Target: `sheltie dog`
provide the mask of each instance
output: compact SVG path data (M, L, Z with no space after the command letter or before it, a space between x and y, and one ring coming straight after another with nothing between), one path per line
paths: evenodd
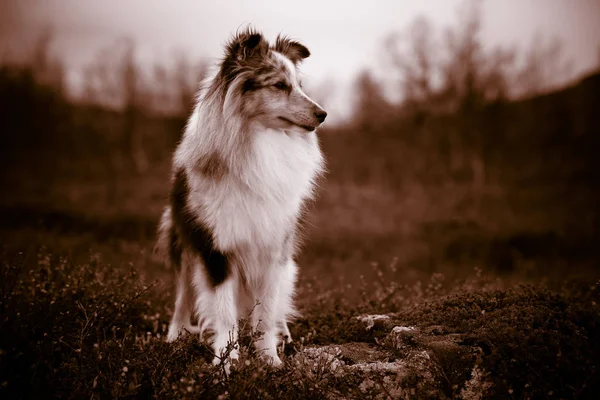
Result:
M174 342L184 330L201 333L208 329L214 331L214 364L237 358L238 318L249 315L252 328L259 333L254 344L265 360L274 366L280 366L282 362L277 353L279 335L287 342L292 341L287 323L294 317L293 297L298 268L294 260L298 239L298 226L306 201L313 196L316 178L323 172L324 162L315 131L327 117L325 110L303 92L297 65L311 54L303 44L280 35L272 45L256 30L249 28L236 34L226 46L225 55L215 75L201 86L195 106L173 158L171 198L160 220L157 246L177 272L177 283L175 307L166 340ZM194 311L199 321L197 326L190 324Z

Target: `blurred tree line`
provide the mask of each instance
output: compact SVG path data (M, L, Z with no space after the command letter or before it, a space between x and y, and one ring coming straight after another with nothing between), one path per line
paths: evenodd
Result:
M101 51L96 60L83 71L82 87L76 98L67 88L66 80L68 72L64 64L52 54L52 30L48 29L41 35L30 57L19 62L0 60L0 105L3 115L3 127L0 133L3 144L0 151L0 162L7 173L2 176L14 186L23 185L35 181L43 194L42 186L49 186L58 181L80 181L99 180L106 183L107 202L115 203L120 178L147 173L152 165L168 162L173 148L179 138L199 82L207 73L207 63L193 64L180 53L174 55L170 68L160 64L144 69L136 58L136 46L131 40L122 39Z
M351 172L359 180L383 179L386 185L403 185L410 181L422 183L470 182L477 192L489 185L524 182L533 179L550 179L589 175L597 180L600 165L595 154L599 148L599 116L595 110L600 94L600 77L597 72L574 87L560 89L556 83L569 72L569 64L562 55L560 41L536 36L527 51L520 51L516 48L484 47L481 37L481 1L463 2L456 25L445 29L438 29L424 17L417 18L406 29L390 34L383 46L386 81L382 84L368 70L360 74L355 84L356 102L352 119L338 130L354 137L338 143L349 148L341 149L331 146L332 152L353 153L351 159L365 164ZM333 156L334 170L344 173L342 157ZM389 91L401 95L401 101L390 101Z

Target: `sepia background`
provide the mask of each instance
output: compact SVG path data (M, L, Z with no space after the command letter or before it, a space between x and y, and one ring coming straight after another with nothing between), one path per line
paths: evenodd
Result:
M559 290L568 281L588 287L598 281L600 207L600 3L593 0L563 1L372 1L357 5L341 1L262 2L146 1L5 0L0 5L0 161L1 165L0 236L4 261L17 259L24 272L40 263L40 253L68 258L75 266L97 260L122 270L135 270L140 281L160 281L170 303L171 272L152 257L157 221L168 198L171 154L180 138L197 84L222 57L222 46L235 31L251 23L271 40L280 32L302 41L313 53L303 64L307 93L331 113L318 135L329 166L315 202L311 205L304 246L297 260L300 266L299 301L302 311L314 307L316 293L328 293L359 305L371 284L391 281L409 288L434 279L437 285L452 287L459 280L484 274L504 282L542 284ZM169 314L164 308L160 321L167 321Z

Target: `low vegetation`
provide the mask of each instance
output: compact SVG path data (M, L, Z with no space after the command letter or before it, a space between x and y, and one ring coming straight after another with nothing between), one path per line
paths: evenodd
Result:
M327 292L311 304L304 302L303 315L291 330L296 342L286 349L285 366L279 370L269 369L251 351L249 332L245 331L240 341L241 357L228 377L219 366L211 366L210 347L198 338L189 336L173 344L163 342L170 310L171 288L162 282L147 282L133 269L127 272L110 267L95 255L87 264L75 265L68 259L40 252L36 267L26 271L22 268L23 254L2 259L0 318L2 329L0 344L0 397L5 398L296 398L386 398L386 387L364 371L337 373L327 358L311 358L308 349L348 343L365 343L386 350L385 331L376 325L371 330L355 317L367 313L389 313L397 323L424 329L434 326L436 335L460 333L464 344L482 350L473 362L461 363L457 354L440 364L448 382L435 393L437 398L463 396L475 373L482 370L487 384L483 393L488 398L590 398L600 388L597 370L600 348L594 340L600 333L599 286L564 285L562 294L540 286L505 288L501 280L481 277L442 286L443 276L437 275L427 283L399 287L394 284L367 284L355 289L364 292L364 300L353 306L344 301L343 289ZM402 384L408 399L418 394L419 380L404 377ZM402 359L404 353L396 351L389 360ZM409 341L409 348L417 346Z

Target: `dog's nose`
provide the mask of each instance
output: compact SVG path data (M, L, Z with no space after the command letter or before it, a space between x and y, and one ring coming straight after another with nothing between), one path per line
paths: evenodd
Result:
M327 116L327 112L321 109L320 110L315 112L315 116L320 123L323 123Z

